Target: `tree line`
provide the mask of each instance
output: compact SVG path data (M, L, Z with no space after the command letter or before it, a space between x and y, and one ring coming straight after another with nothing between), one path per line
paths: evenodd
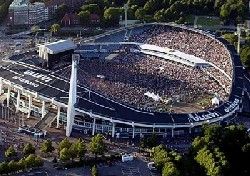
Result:
M242 62L245 67L250 68L250 34L245 32L242 32L241 41L242 39L243 45L241 42L240 53L240 57ZM223 36L226 40L237 48L238 38L238 36L233 33L225 33L227 34L223 34Z
M185 17L189 15L208 15L219 16L222 22L226 24L235 24L244 21L247 17L249 9L248 8L248 0L127 0L110 0L112 1L104 0L86 0L82 7L81 6L77 12L79 17L82 24L87 25L91 24L89 20L91 14L96 14L100 16L102 26L117 26L121 15L124 16L124 12L123 5L127 2L129 6L128 11L128 19L134 19L149 22L157 21L158 22L167 22L174 21L178 23L182 23L185 21ZM68 7L64 4L58 7L56 18L61 19L65 13L69 11Z
M72 164L71 168L72 167L83 166L86 152L88 151L94 155L93 161L96 161L98 155L103 155L106 151L106 145L104 142L104 137L98 133L96 136L92 137L88 145L81 138L74 142L70 142L68 138L63 139L58 145L57 152L57 157L62 165ZM39 167L43 166L43 161L36 153L36 148L32 144L28 143L23 147L21 152L16 150L13 146L9 146L9 147L5 152L5 161L0 164L0 175L3 174L15 173L19 171L24 171L27 169L32 168ZM40 152L46 157L51 155L55 151L55 147L53 145L51 140L45 140L40 147ZM94 163L97 162L92 162L93 167L92 169L93 175L98 175L98 171ZM56 156L53 162L57 162ZM74 160L77 159L77 161ZM90 160L87 161L90 162Z
M23 171L27 170L27 169L39 167L43 166L43 161L40 157L35 154L36 149L35 148L32 144L28 143L24 146L24 147L21 154L18 154L18 153L13 146L10 146L5 152L5 161L1 162L0 165L0 175L4 174L8 174L10 173L15 174L16 172ZM21 155L21 159L19 159L20 157Z
M128 13L129 19L134 19L151 22L151 21L166 22L173 21L181 23L187 15L212 15L219 16L224 23L237 23L241 22L245 20L249 14L248 0L127 0L86 0L82 7L79 7L77 13L80 18L82 24L89 25L89 16L94 13L100 16L102 26L113 26L118 25L119 20L124 11L123 6L127 2L129 6ZM9 6L13 0L0 0L0 20L3 20L7 15ZM56 18L61 19L66 12L69 12L69 8L64 4L63 4L58 7L56 14ZM41 2L46 2L50 0L39 0ZM31 2L39 1L37 0L31 0Z
M151 159L155 162L156 166L163 176L188 176L193 175L198 176L202 176L206 175L211 176L245 176L250 175L249 161L250 153L250 137L245 127L241 125L233 125L225 127L218 125L207 125L202 128L202 134L194 139L188 153L184 154L180 154L175 151L169 149L164 146L166 145L160 145L152 148L151 153L152 151Z

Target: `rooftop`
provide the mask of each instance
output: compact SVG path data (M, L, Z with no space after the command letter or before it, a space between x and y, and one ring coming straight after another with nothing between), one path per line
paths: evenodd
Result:
M29 0L14 0L11 4L10 6L27 6L27 5L29 2Z
M51 54L55 54L69 50L77 48L76 47L76 46L73 41L69 40L61 40L54 42L45 44L43 45L39 45L39 49L41 48L45 48L46 46L47 53Z

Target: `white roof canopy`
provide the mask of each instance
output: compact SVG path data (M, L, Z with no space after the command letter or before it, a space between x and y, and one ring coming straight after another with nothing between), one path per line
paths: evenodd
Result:
M47 44L41 45L39 47L39 51L40 49L44 50L45 49L48 54L55 54L69 50L77 48L76 47L76 46L73 41L69 40L58 40L60 41L49 43L45 43Z
M167 48L160 47L155 45L145 44L139 44L140 47L145 54L156 55L154 56L162 57L166 59L175 61L186 65L195 66L204 65L202 66L207 66L211 65L206 61L193 55L188 54L181 52L180 51Z

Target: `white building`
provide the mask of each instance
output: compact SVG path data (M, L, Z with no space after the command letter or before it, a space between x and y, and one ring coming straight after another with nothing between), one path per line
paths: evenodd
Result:
M36 2L31 4L30 2L29 4L29 0L14 0L11 5L10 4L9 11L8 20L10 25L31 25L35 24L48 20L48 8L46 8L44 3Z

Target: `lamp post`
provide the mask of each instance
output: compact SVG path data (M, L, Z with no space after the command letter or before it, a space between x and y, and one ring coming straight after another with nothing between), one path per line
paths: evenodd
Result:
M240 52L240 45L241 33L241 29L240 25L237 25L237 35L238 37L237 50L238 55Z
M244 26L243 24L238 24L237 27L237 34L238 38L237 49L237 53L240 54L240 49L241 35L242 30L245 31L247 31Z
M127 13L129 6L128 8L128 4L124 4L124 8L123 6L125 13L125 27L126 29L128 24L127 21Z

